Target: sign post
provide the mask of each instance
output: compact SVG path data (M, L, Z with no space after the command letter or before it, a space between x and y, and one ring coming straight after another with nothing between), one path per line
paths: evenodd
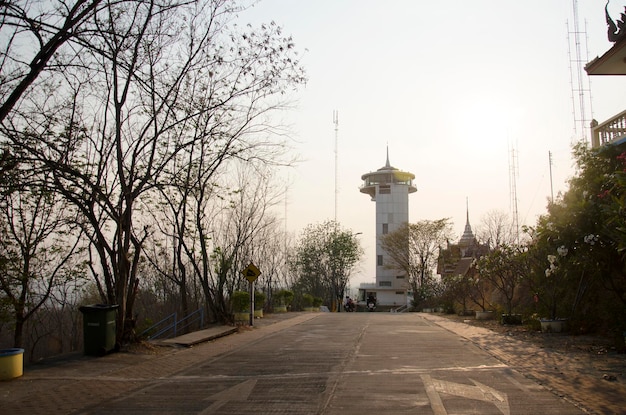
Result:
M245 269L241 271L242 275L249 281L250 301L250 306L249 325L253 327L254 317L254 282L258 277L261 273L259 269L251 262Z

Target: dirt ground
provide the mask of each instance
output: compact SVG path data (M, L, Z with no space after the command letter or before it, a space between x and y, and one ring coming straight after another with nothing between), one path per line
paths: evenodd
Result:
M518 340L531 343L539 347L549 349L563 353L571 353L592 358L596 356L615 356L617 361L626 361L626 354L618 353L616 348L614 339L599 335L575 335L568 332L560 333L543 333L539 330L535 330L527 325L504 325L496 320L477 320L472 316L460 316L453 314L441 314L441 316L457 321L466 323L474 326L486 328L499 334L512 337ZM626 375L626 371L622 375Z
M464 316L439 314L440 317L469 325L483 328L499 334L498 338L507 339L529 345L528 351L516 357L511 351L524 350L519 345L505 353L496 353L506 348L506 343L499 342L494 338L483 342L475 341L478 346L495 353L496 357L517 368L528 377L533 379L557 395L570 401L588 413L602 415L626 413L626 361L626 354L617 352L614 339L598 335L576 335L569 333L544 333L524 325L503 325L497 320L477 320L472 316ZM492 343L497 344L495 348L489 347Z

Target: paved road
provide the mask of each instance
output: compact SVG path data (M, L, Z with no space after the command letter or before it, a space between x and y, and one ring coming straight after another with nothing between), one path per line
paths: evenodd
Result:
M26 374L23 383L31 377L32 394L21 396L18 386L13 387L13 395L3 395L1 413L146 414L321 414L329 415L408 414L458 415L463 414L584 414L581 410L516 372L469 341L415 314L367 313L318 313L302 315L273 325L226 337L216 341L131 365L121 363L103 370L94 369L87 379L80 370L86 363L57 372ZM93 366L109 357L91 361Z

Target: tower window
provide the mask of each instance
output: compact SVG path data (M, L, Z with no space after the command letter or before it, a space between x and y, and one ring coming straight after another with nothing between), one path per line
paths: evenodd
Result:
M381 255L377 255L377 266L382 266L383 264L383 256Z
M380 185L379 188L379 194L390 194L391 192L390 186L388 185Z
M391 281L379 281L379 286L382 287L391 287L392 285Z
M382 233L384 234L388 234L389 228L388 224L387 223L383 223L382 226Z

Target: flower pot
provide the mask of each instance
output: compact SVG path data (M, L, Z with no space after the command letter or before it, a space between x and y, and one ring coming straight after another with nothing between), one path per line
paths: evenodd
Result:
M264 317L263 310L261 309L259 310L254 310L254 318L262 318Z
M428 313L432 313L433 311L433 309L431 308L424 308L423 307L422 312Z
M247 321L249 320L250 312L248 311L244 311L246 312L235 312L234 315L234 320L237 322Z
M311 307L303 307L304 311L308 312L312 312L319 311L319 307L315 307L309 306Z
M0 380L8 380L19 377L23 375L23 357L24 349L18 348L10 348L8 349L0 349Z
M287 312L287 306L283 305L277 305L279 306L274 306L274 312L278 313L282 313Z
M475 318L478 320L490 320L494 318L494 312L492 311L476 311Z
M540 320L541 326L541 331L545 333L559 333L563 332L567 330L567 319L553 319L555 320L547 319Z

